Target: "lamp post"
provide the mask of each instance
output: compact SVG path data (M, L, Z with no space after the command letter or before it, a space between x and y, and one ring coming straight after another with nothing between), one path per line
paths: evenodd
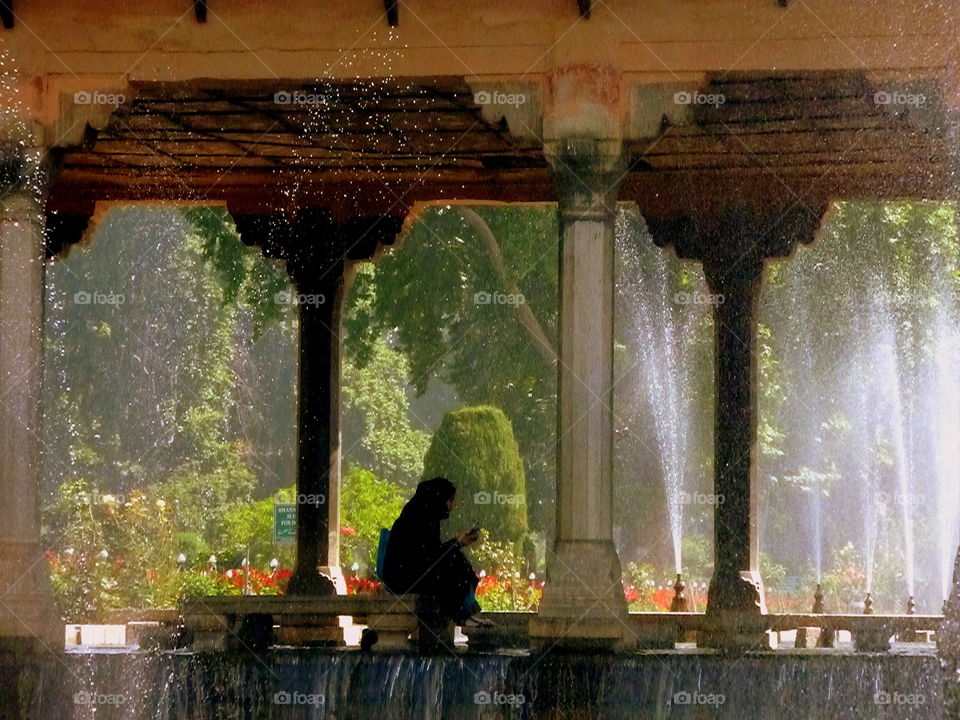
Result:
M183 552L178 554L177 558L178 572L184 572L187 558Z
M245 556L241 562L241 567L242 565L244 575L243 586L243 596L253 595L250 580L249 544L246 548L246 552Z

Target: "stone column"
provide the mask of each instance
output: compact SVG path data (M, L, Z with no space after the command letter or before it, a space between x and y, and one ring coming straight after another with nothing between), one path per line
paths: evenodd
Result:
M339 505L340 467L340 357L341 335L340 309L347 285L343 261L294 260L288 266L296 285L300 326L297 503L297 565L288 590L291 595L324 595L347 592L339 563L340 509Z
M941 664L947 717L960 717L960 547L955 557L949 596L943 604L944 621L936 633L936 640ZM949 174L945 181L944 195L953 203L956 212L960 214L960 75L960 60L951 54L942 83L945 104L947 109L946 120L946 132ZM960 8L954 10L955 18L960 22ZM960 216L954 221L960 223Z
M700 212L652 222L650 231L659 245L672 245L680 258L700 259L712 295L715 326L715 366L714 491L716 498L714 514L714 573L708 593L707 624L697 641L700 645L727 648L758 648L766 641L763 615L766 611L759 561L757 460L758 387L757 312L766 260L789 256L800 243L812 243L825 208L821 205L762 206L759 201L754 205L729 205L722 208L702 208Z
M754 254L738 260L709 259L704 261L704 272L714 300L715 340L715 410L714 491L717 501L714 514L714 551L715 567L708 594L708 612L727 611L758 614L765 611L759 568L757 454L757 308L763 275L763 260Z
M275 301L295 303L299 317L300 344L299 351L298 415L297 516L296 566L287 592L292 595L326 595L347 592L339 565L340 409L340 308L348 284L347 263L336 255L341 241L329 212L303 210L295 216L280 213L269 215L234 215L235 224L245 243L258 246L267 257L286 260L287 268L296 288L290 297L277 297Z
M0 595L0 637L37 637L52 650L63 650L63 625L53 607L47 564L40 542L39 493L41 474L41 446L44 292L45 270L42 193L44 181L40 166L40 151L31 151L16 164L14 183L0 190L0 576L5 579Z
M621 643L628 632L620 563L612 539L612 427L614 272L614 226L617 191L625 169L618 149L607 152L599 141L562 141L552 156L562 223L560 249L560 350L558 368L558 460L556 540L547 558L547 581L538 615L531 624L531 635L540 644L548 647L558 643L608 646Z

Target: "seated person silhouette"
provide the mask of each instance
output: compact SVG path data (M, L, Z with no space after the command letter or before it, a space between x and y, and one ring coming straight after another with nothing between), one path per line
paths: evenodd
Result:
M478 540L479 528L475 527L448 540L442 542L440 522L449 517L456 498L456 486L445 478L437 477L419 483L414 496L406 504L391 530L384 557L382 579L388 590L395 594L418 594L432 601L441 615L463 626L491 625L490 621L473 619L480 610L474 594L479 579L462 550Z

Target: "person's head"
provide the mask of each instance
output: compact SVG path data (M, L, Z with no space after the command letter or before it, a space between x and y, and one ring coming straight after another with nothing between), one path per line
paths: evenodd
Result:
M431 514L435 514L441 519L447 518L452 510L455 503L456 493L456 486L444 477L436 477L419 482L413 500L425 507Z

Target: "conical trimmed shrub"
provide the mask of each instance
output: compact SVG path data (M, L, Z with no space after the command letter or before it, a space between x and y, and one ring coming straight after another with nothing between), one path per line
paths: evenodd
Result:
M526 490L523 463L510 421L499 408L491 406L470 406L447 412L434 436L424 459L424 479L440 476L446 477L457 486L457 504L446 526L451 533L466 530L476 524L488 530L494 540L519 541L527 530Z

